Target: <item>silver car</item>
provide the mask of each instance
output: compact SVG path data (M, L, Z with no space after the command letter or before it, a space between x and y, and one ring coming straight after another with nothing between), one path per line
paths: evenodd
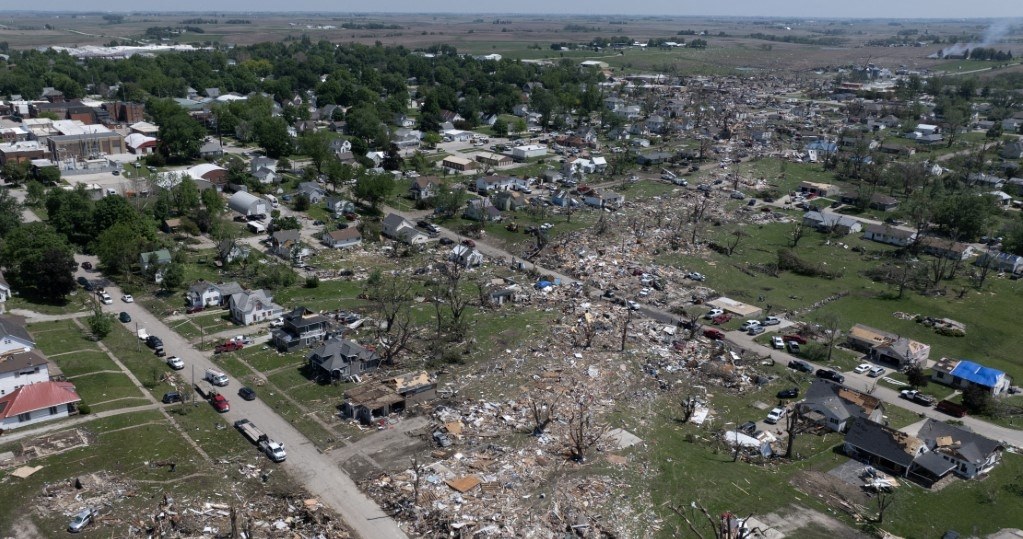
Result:
M89 523L91 523L96 514L94 510L90 508L85 508L75 515L75 516L68 526L68 532L75 533L81 532Z

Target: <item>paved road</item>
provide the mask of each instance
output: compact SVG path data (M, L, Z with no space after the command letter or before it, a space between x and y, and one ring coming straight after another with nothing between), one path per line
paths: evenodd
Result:
M362 493L351 479L335 464L334 459L322 453L302 434L260 399L248 402L236 397L231 399L231 410L222 416L230 424L239 419L247 418L274 438L285 443L289 459L281 465L293 478L324 504L337 512L356 535L365 539L407 537L400 527L372 500ZM149 334L160 336L169 355L177 355L185 361L186 369L180 373L184 376L200 379L206 369L219 367L209 354L198 351L190 343L137 303L120 302L121 290L97 272L82 273L78 272L97 282L115 299L113 304L102 306L109 313L127 312L133 317L128 329L145 328ZM236 379L225 390L225 395L233 395L241 385ZM96 263L93 257L79 257L79 262L89 259ZM161 361L154 356L154 364Z

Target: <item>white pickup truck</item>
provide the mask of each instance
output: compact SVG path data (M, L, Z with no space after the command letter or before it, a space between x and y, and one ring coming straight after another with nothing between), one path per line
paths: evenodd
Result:
M247 438L258 446L260 450L266 454L273 462L283 462L286 458L286 452L282 444L271 439L262 431L247 419L241 419L234 423L235 427Z

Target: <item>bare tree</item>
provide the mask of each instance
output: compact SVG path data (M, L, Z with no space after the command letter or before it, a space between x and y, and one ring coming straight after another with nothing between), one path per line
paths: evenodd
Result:
M555 417L557 406L562 395L561 393L553 395L545 393L542 399L538 399L531 395L529 401L531 411L534 423L533 435L538 437L542 435L549 424Z
M577 327L581 334L581 342L577 341L576 344L585 348L590 348L593 340L597 332L597 325L590 314L591 313L585 313L579 320Z
M385 364L393 364L396 357L404 351L419 333L419 326L412 320L411 307L407 306L397 313L392 323L386 328L378 327L377 332L378 350Z
M875 497L877 512L876 523L880 524L883 523L884 515L885 513L895 500L894 493L893 491L878 490Z
M792 411L787 417L786 424L786 430L788 437L786 451L786 457L792 459L794 455L794 445L797 435L800 431L802 423L802 414L800 406L796 405Z
M409 280L392 275L386 276L376 272L366 281L365 292L372 303L373 310L378 318L384 322L387 328L391 327L401 312L406 310L411 306L413 283Z
M805 225L801 219L797 219L794 224L793 228L790 235L790 246L795 249L802 238L804 234L805 230Z
M727 255L730 256L734 253L734 250L738 247L743 237L748 237L748 233L741 229L736 229L729 234L734 238L730 242L727 248Z
M980 270L973 271L971 277L974 285L978 290L982 289L989 273L992 268L995 254L991 253L988 253L982 256L984 261L978 265Z
M834 348L841 334L840 328L841 324L840 318L835 313L825 313L817 317L817 321L825 338L825 344L827 348L827 355L826 360L830 363L833 353Z
M425 466L420 462L416 456L410 457L410 462L414 476L413 483L413 496L414 494L413 502L418 506L420 499L420 494L421 482Z
M697 243L698 235L702 230L706 211L713 205L713 202L707 193L706 196L699 198L690 211L689 222L691 226L691 238L690 243L694 245Z
M724 513L716 520L705 507L698 501L692 502L688 511L679 506L667 505L671 511L680 517L695 537L702 539L708 539L700 528L705 527L700 525L701 520L705 521L709 526L710 532L709 537L716 539L747 539L760 531L759 528L748 529L743 526L736 526L737 523L743 520L730 513ZM677 525L675 536L682 537L686 536ZM698 515L704 518L699 519ZM749 516L744 520L748 521Z
M633 315L633 309L627 305L626 310L626 318L623 325L621 339L621 346L620 350L624 353L626 346L627 338L629 327L630 327Z
M578 400L578 406L571 414L568 421L568 432L571 443L572 459L578 462L584 462L589 449L596 445L607 433L610 429L610 425L596 422L588 410L587 401L590 397L583 397Z

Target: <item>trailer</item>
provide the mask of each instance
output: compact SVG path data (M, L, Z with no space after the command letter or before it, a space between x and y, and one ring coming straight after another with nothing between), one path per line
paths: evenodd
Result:
M282 444L271 439L260 429L247 419L241 419L234 423L235 428L240 431L243 435L253 443L274 462L283 462L286 458L286 452Z
M223 395L207 381L203 380L198 382L195 387L200 396L211 404L217 412L223 413L230 411L230 405L228 399Z

